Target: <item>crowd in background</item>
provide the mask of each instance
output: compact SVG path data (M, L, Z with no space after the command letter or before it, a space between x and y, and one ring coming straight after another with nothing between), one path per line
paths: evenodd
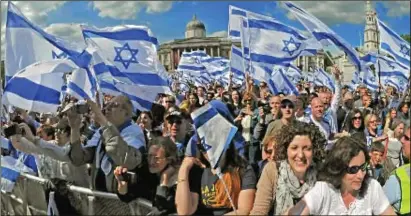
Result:
M153 209L150 215L184 214L211 215L234 214L242 215L293 214L344 214L353 215L410 214L410 92L397 92L394 87L384 86L377 92L372 92L360 84L354 91L341 84L341 74L336 68L333 73L336 84L335 93L323 86L315 86L302 82L297 85L299 96L280 93L273 95L265 82L257 83L247 76L242 86L222 86L218 84L194 87L185 92L179 92L174 95L160 95L150 111L136 111L127 96L104 97L102 106L89 100L85 105L80 103L68 96L58 114L34 113L15 108L8 115L9 121L3 121L3 127L13 131L2 138L2 155L18 158L29 167L32 174L47 179L63 179L76 185L102 191L116 193L122 201L129 202L140 197L152 201ZM216 170L211 167L207 147L198 136L191 114L207 105L214 107L231 123L238 128L237 134L219 160L222 176L218 176ZM215 131L216 136L222 136L221 131Z

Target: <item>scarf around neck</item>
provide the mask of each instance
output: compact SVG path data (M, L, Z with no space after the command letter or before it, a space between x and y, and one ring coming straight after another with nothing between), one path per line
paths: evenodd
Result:
M294 205L294 199L301 199L314 185L316 181L316 176L317 172L313 164L307 171L305 177L305 182L301 185L298 179L295 175L290 166L286 160L280 162L278 169L278 176L276 192L275 203L274 209L275 209L274 215L279 215L283 214L286 210Z

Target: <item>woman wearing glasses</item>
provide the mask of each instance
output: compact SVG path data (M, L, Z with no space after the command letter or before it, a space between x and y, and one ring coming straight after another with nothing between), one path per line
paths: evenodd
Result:
M382 131L379 131L378 128L378 116L374 114L369 114L365 116L365 125L366 127L364 132L366 139L367 147L370 147L372 142L383 142L389 137L386 135L382 135Z
M327 155L319 174L318 180L314 187L305 195L303 199L288 211L288 215L383 215L396 215L388 200L380 184L375 180L369 177L366 170L369 159L366 146L363 142L349 137L345 137L338 140L334 147L330 151Z
M350 112L350 113L347 117L347 118L344 122L344 131L347 132L352 135L356 133L363 133L364 131L364 119L362 113L359 109L355 109Z
M147 159L141 168L137 168L135 175L130 175L126 167L119 166L114 170L114 174L117 180L118 186L118 197L125 202L129 202L139 197L140 197L150 200L153 204L153 209L150 215L165 215L176 212L174 201L175 197L176 186L178 169L177 150L176 146L170 138L166 137L156 137L149 141L149 149Z
M291 124L283 127L276 135L275 156L275 162L268 162L265 166L258 182L256 196L253 208L251 212L252 215L265 215L272 214L279 215L284 214L287 210L298 202L314 185L316 181L317 171L317 163L321 162L324 156L324 148L326 140L315 124L296 121Z

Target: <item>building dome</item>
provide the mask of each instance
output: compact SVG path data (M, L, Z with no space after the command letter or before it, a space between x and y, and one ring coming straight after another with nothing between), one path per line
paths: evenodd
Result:
M192 30L196 30L200 29L205 30L205 26L201 21L197 20L196 15L194 15L192 20L186 25L186 31Z

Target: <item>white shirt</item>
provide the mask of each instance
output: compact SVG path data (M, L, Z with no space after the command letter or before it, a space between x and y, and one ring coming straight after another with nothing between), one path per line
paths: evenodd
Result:
M312 116L313 115L311 115L304 118L303 122L309 123L313 123L319 128L320 132L324 134L325 137L327 141L331 134L331 127L329 123L324 120L324 117L321 122L316 121Z
M339 189L335 189L332 185L326 182L322 181L318 181L315 185L304 197L304 199L309 209L310 215L379 215L383 213L390 205L390 204L382 188L378 182L371 178L368 187L363 198L357 198L350 204L348 210L344 203Z

